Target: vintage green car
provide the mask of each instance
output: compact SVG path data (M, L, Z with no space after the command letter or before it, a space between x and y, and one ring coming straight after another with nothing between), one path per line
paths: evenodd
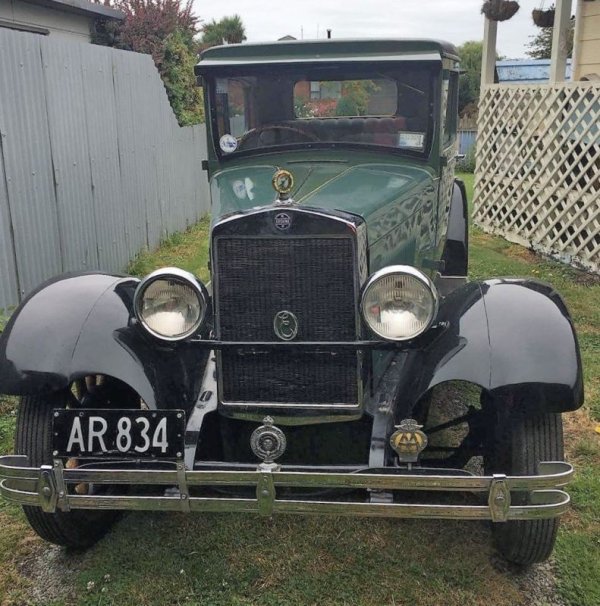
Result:
M525 565L550 556L560 515L568 508L569 496L561 490L574 471L563 459L561 412L577 409L583 401L581 361L575 332L565 304L551 286L527 279L468 280L467 201L463 184L455 179L459 58L452 44L428 40L331 40L223 46L204 51L196 70L205 94L209 158L197 167L208 171L212 201L210 285L177 268L164 268L141 279L95 273L61 276L43 285L20 305L0 338L0 393L21 395L15 455L0 458L0 491L5 498L23 504L32 527L45 539L63 545L89 545L102 536L119 510L209 511L320 514L491 520L499 551L509 560ZM443 394L447 388L464 401L457 409Z

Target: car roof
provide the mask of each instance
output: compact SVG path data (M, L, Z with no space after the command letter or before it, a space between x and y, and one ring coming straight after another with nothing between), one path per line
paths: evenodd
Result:
M280 41L261 43L248 43L219 46L207 49L201 53L200 61L196 67L196 73L201 74L216 67L273 64L367 61L440 61L444 58L458 60L458 53L454 45L440 40L415 39L329 39L325 40Z

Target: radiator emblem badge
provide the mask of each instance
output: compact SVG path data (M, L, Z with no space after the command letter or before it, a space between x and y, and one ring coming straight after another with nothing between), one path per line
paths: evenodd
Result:
M251 448L254 454L265 463L271 463L285 452L287 444L286 438L283 432L273 424L273 420L269 415L263 419L263 425L254 430L251 436L250 441Z
M297 317L291 312L286 310L278 311L274 318L274 330L276 335L281 339L287 341L294 339L297 335L299 326Z
M421 430L422 426L417 423L414 419L404 419L400 424L396 426L396 431L390 436L390 445L398 455L399 462L412 463L417 462L420 453L426 448L428 441L426 434Z
M274 223L276 228L281 231L287 231L290 227L292 222L291 217L288 213L279 213L275 216Z

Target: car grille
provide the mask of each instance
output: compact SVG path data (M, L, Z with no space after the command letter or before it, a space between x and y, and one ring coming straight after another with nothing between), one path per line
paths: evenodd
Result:
M356 318L355 248L351 236L263 238L227 236L216 239L216 272L217 330L221 340L250 341L279 341L274 331L274 318L278 311L291 311L298 319L297 341L353 340L357 337ZM287 352L220 352L221 399L225 403L242 402L287 404L358 404L358 365L356 352L301 353L291 350Z

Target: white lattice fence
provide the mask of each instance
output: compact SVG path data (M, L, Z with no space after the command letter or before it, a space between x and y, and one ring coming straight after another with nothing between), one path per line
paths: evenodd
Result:
M479 110L474 221L485 230L596 272L600 272L600 82L577 82L552 85L490 85L483 90Z

